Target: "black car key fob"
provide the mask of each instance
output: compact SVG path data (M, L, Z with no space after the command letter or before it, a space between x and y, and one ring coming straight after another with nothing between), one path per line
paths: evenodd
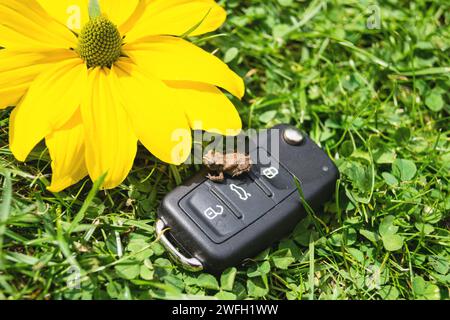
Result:
M247 258L252 258L275 242L288 235L296 225L306 214L295 179L299 182L305 201L315 210L331 198L339 175L337 168L328 156L308 137L296 128L286 125L280 125L268 130L262 131L251 139L247 150L251 157L253 165L250 171L237 177L225 176L225 180L219 183L208 180L206 170L198 173L183 185L176 188L165 197L158 211L156 230L159 238L168 251L187 269L193 271L205 270L217 274L229 267L237 265Z

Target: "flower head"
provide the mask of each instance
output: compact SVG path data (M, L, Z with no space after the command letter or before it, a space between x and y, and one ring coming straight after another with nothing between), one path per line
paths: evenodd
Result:
M189 155L192 143L190 130L204 130L222 134L237 134L241 128L241 121L236 109L220 89L224 89L240 99L244 93L243 80L217 58L185 40L182 36L203 34L217 29L226 19L225 11L212 0L0 0L0 47L5 48L0 51L0 109L15 105L10 118L10 149L18 160L25 161L30 152L44 138L52 160L52 182L49 190L58 192L89 175L94 181L107 172L102 188L113 188L123 182L131 168L136 154L138 141L158 158L171 164L182 164Z
M95 67L107 67L109 68L118 60L122 53L122 38L118 29L113 23L103 16L99 16L91 19L83 28L79 36L77 51L80 56L87 64L88 68Z

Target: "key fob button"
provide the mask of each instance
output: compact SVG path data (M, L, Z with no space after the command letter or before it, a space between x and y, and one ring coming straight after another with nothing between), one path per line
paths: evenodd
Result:
M291 191L295 189L295 184L293 180L293 176L282 166L278 164L278 166L255 166L254 171L255 175L259 177L265 184L270 186L271 190L275 191L280 190L282 191L285 190Z
M244 226L243 222L239 220L225 204L212 193L206 185L201 185L181 200L179 205L186 213L210 239L216 243L222 243L245 227Z
M298 146L306 139L301 131L294 127L289 127L285 129L284 130L283 137L286 142L287 143L293 146Z
M226 202L233 210L238 217L241 218L245 225L249 225L258 219L275 206L275 204L260 187L256 184L254 182L249 176L245 175L238 178L226 178L223 183L219 183L207 182L213 192L217 192L218 196Z
M294 178L285 167L278 163L272 160L271 164L265 165L254 165L251 171L251 174L258 183L260 183L272 193L272 198L275 203L280 203L284 199L295 191L296 191L296 186L294 180Z

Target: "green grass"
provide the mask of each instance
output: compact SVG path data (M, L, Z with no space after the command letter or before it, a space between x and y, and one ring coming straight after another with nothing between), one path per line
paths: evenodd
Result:
M226 24L218 33L192 40L227 61L247 82L247 94L242 102L236 102L246 128L264 128L280 123L290 123L304 129L335 160L342 174L336 189L336 195L322 210L304 219L290 236L268 249L246 265L230 269L217 279L210 275L185 272L170 262L166 253L156 240L153 226L157 207L164 195L196 170L191 167L172 167L159 163L144 150L140 150L133 170L123 185L112 191L95 193L91 182L86 180L60 194L49 193L46 189L50 175L48 155L43 147L37 148L26 165L15 161L8 148L8 111L0 112L0 181L3 193L0 208L0 299L134 299L200 297L282 299L448 299L450 286L450 227L449 166L450 8L448 1L409 1L393 0L380 2L382 29L368 29L367 22L373 21L368 9L372 2L364 1L230 0L225 3L230 15ZM71 280L77 269L83 274L80 288L73 288Z

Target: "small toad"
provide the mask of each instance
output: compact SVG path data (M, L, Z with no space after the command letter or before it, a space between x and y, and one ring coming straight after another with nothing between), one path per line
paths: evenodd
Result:
M203 163L214 175L210 173L208 174L207 178L215 182L223 182L225 178L225 174L236 177L242 174L250 171L252 164L250 156L240 153L229 153L225 154L211 150L203 157Z

